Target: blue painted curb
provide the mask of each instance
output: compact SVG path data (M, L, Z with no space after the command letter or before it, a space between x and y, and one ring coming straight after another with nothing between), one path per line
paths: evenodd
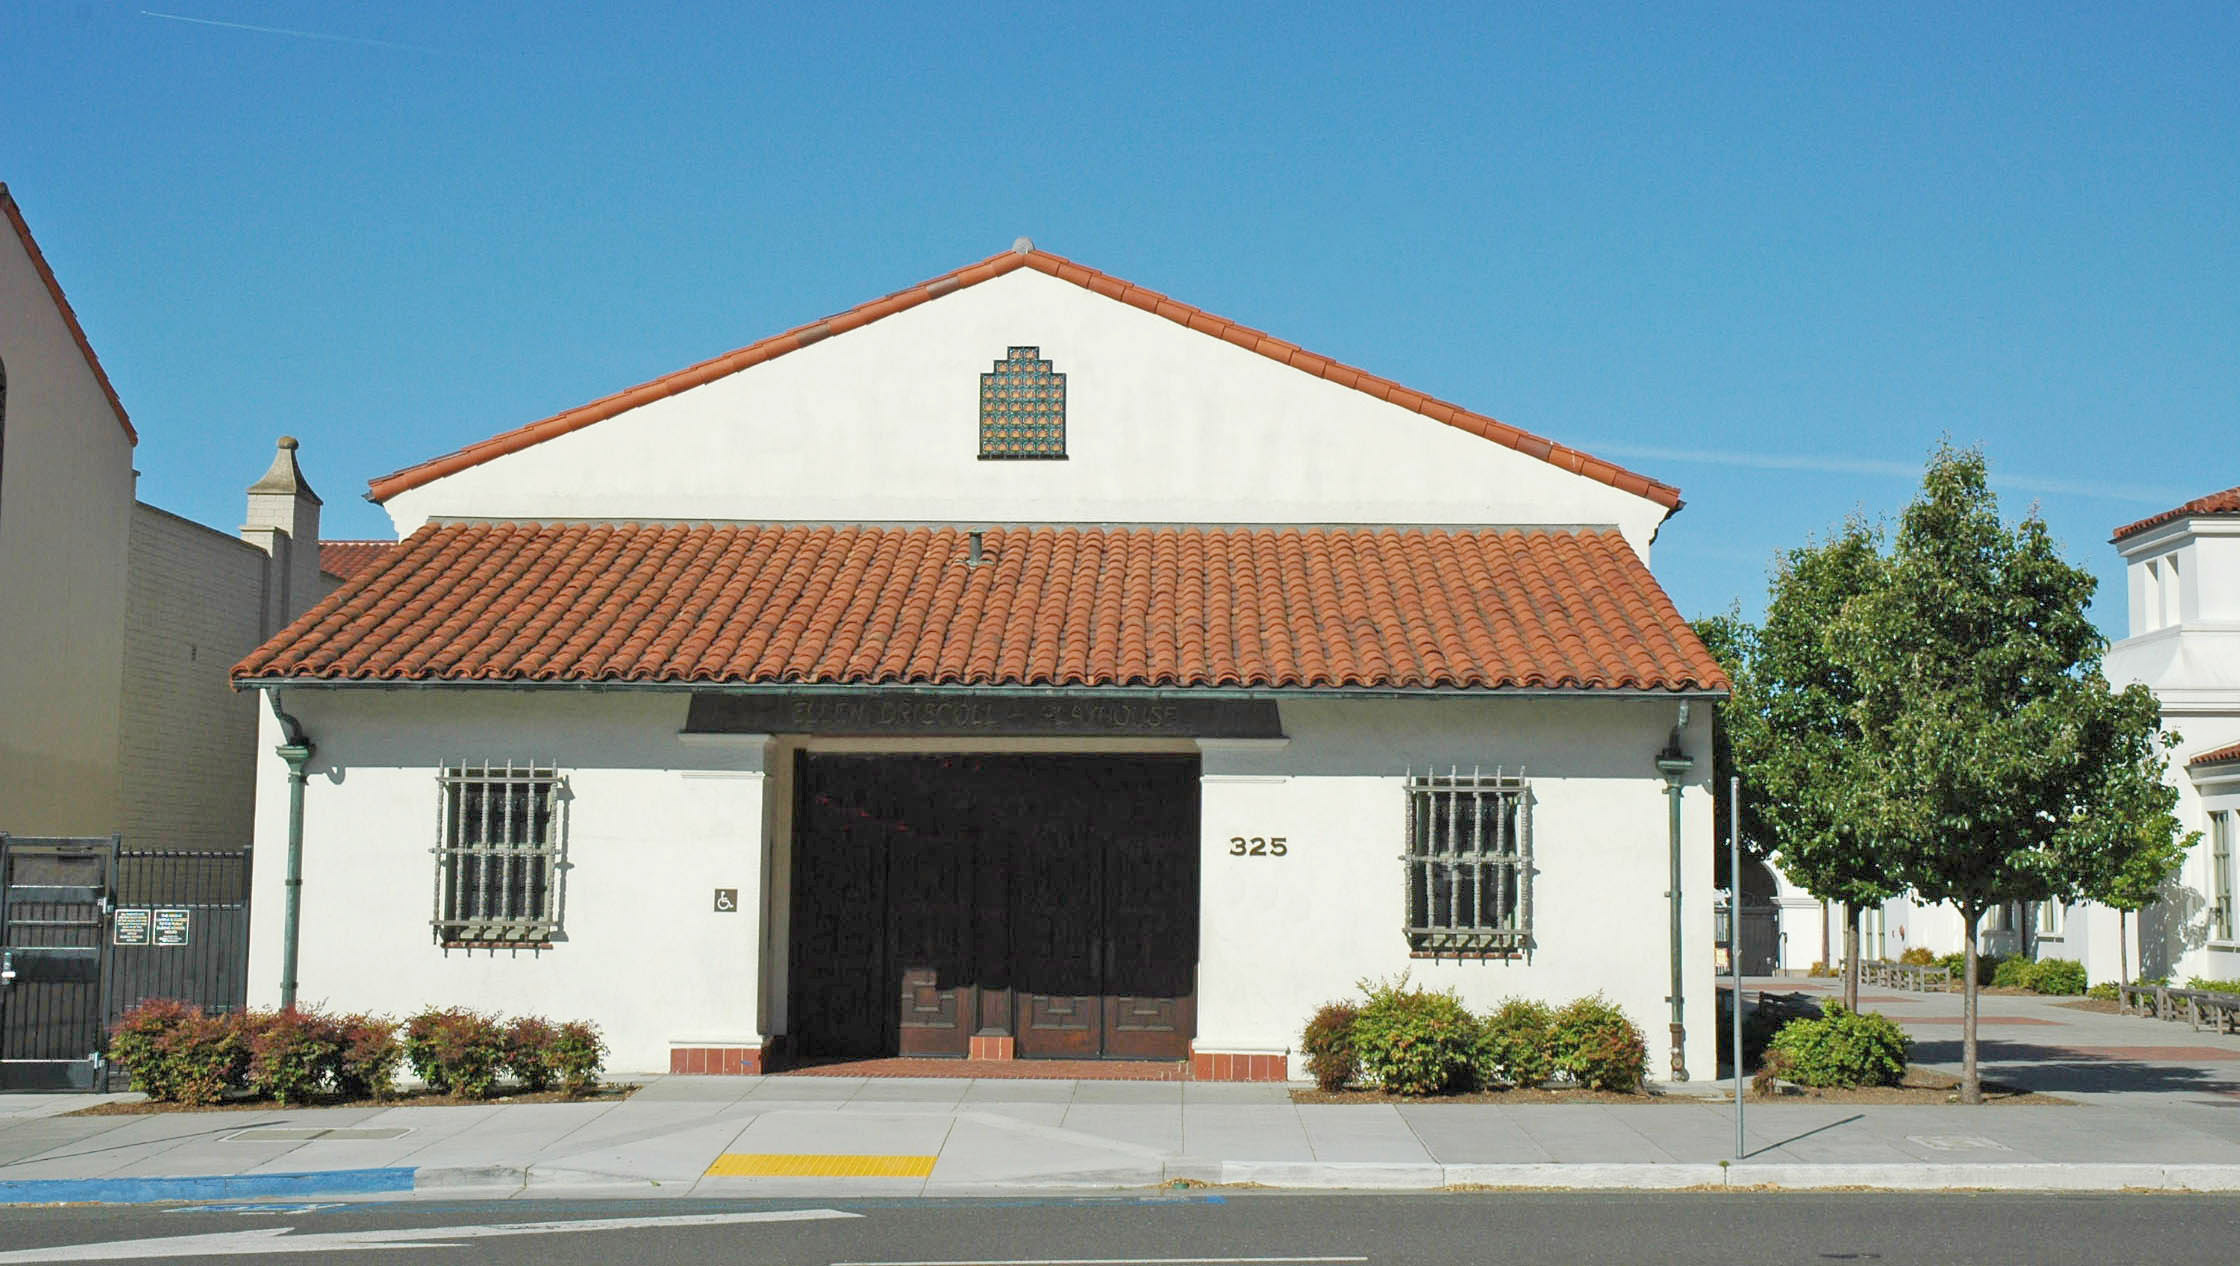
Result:
M277 1174L242 1174L184 1177L117 1178L0 1181L0 1204L58 1203L67 1202L123 1203L256 1197L364 1194L412 1191L416 1170L410 1166Z

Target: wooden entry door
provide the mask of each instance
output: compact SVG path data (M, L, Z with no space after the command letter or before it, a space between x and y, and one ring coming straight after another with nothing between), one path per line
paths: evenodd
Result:
M1194 979L1198 934L1197 776L1192 761L1081 757L1046 773L1048 794L1038 817L1022 824L1017 840L1014 954L1018 1053L1021 1057L1185 1059L1194 1029Z
M1184 1058L1194 1029L1194 972L1197 953L1197 770L1194 758L1050 756L861 757L804 755L797 766L790 1028L793 1047L800 1055L964 1055L975 1030L1010 1031L1022 1057Z

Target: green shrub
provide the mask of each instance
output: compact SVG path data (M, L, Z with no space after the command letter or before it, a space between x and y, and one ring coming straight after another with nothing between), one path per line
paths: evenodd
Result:
M1573 1001L1554 1015L1550 1029L1552 1062L1557 1070L1588 1089L1630 1092L1639 1089L1646 1070L1646 1045L1643 1035L1620 1008L1599 994Z
M505 1035L491 1016L463 1008L430 1009L412 1016L405 1025L404 1053L418 1076L434 1091L478 1099L490 1097L506 1055Z
M2236 994L2240 994L2240 980L2221 980L2196 976L2188 979L2185 987L2189 989Z
M1795 1019L1778 1031L1769 1050L1769 1064L1779 1063L1780 1075L1799 1084L1818 1087L1896 1085L1903 1077L1913 1043L1896 1025L1880 1014L1852 1012L1832 1002L1821 1019Z
M2029 989L2035 965L2028 960L2018 956L2001 960L1994 971L1990 983L1994 988Z
M1946 969L1955 985L1965 982L1965 956L1963 952L1956 952L1937 957L1936 964ZM1979 954L1977 981L1979 985L1994 984L1996 975L2005 961L1995 955Z
M570 1021L558 1026L549 1047L549 1065L568 1097L579 1097L598 1088L607 1046L596 1025L587 1021Z
M1937 963L1937 957L1925 947L1916 946L1904 950L1897 960L1901 965L1920 966L1931 966Z
M558 1033L550 1022L540 1017L525 1016L514 1019L506 1028L504 1038L504 1067L527 1092L542 1092L550 1086L554 1076L551 1048Z
M398 1040L399 1024L385 1018L353 1013L337 1020L340 1042L334 1069L335 1088L345 1099L386 1098L393 1093L395 1076L404 1061L404 1052Z
M2064 959L2044 959L2033 964L2028 975L2028 987L2041 995L2074 996L2085 993L2088 977L2080 961Z
M241 1022L249 1054L246 1078L251 1090L284 1106L305 1103L332 1082L344 1041L339 1023L315 1010L294 1009L250 1014Z
M150 999L126 1012L112 1028L107 1057L128 1071L132 1086L154 1100L195 1105L217 1104L227 1091L242 1087L250 1056L241 1021L232 1016L208 1016L192 1004L166 999Z
M2118 985L2113 982L2104 982L2092 985L2086 990L2086 996L2093 999L2100 1000L2113 1001L2118 999Z
M1362 985L1369 998L1359 1011L1353 1026L1354 1044L1364 1076L1388 1092L1404 1095L1426 1095L1463 1087L1471 1081L1478 1036L1476 1021L1454 993L1410 988L1404 975L1396 981Z
M1301 1048L1306 1056L1307 1069L1319 1088L1325 1091L1338 1091L1357 1076L1359 1060L1354 1047L1353 1029L1358 1012L1356 1005L1346 1002L1330 1002L1319 1008L1304 1029Z
M1473 1052L1473 1070L1480 1085L1505 1085L1523 1088L1536 1087L1553 1075L1552 1032L1554 1014L1548 1006L1535 1000L1510 998L1480 1021L1477 1044Z

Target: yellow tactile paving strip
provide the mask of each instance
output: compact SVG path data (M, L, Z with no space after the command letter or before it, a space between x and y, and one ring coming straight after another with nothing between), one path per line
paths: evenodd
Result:
M795 1154L731 1153L719 1155L705 1172L708 1177L837 1177L922 1178L931 1175L937 1156L930 1155Z

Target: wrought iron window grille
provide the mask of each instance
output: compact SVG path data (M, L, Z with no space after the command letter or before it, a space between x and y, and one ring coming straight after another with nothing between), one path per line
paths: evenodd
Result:
M564 904L566 783L552 765L503 763L447 763L439 776L439 826L434 883L433 935L447 949L543 949L559 938Z
M1532 947L1533 838L1530 788L1522 771L1464 774L1452 766L1447 774L1407 772L1404 883L1405 934L1412 954L1421 957L1505 957L1527 953Z

